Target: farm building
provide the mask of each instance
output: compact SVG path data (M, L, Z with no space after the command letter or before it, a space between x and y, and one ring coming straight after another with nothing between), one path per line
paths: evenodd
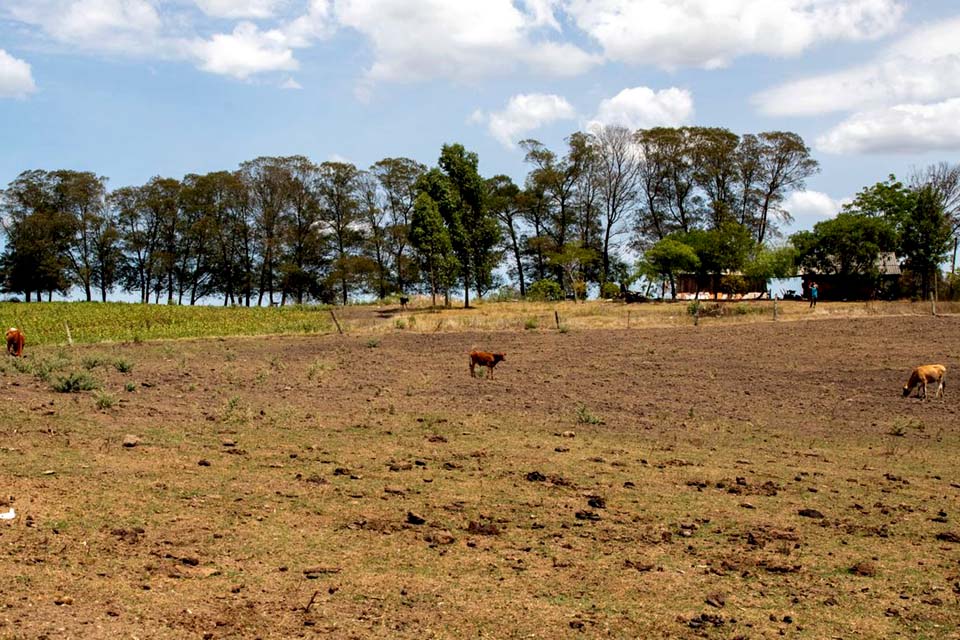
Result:
M730 273L718 275L714 274L700 280L698 285L698 277L694 274L681 274L676 277L677 300L691 300L697 297L702 300L738 300L761 299L768 296L768 284L765 278L748 277L738 273ZM669 297L669 289L664 296Z
M848 300L893 299L899 297L900 290L901 270L897 256L892 252L884 252L878 255L876 262L877 274L852 274L844 275L833 273L822 273L815 270L810 270L801 276L804 297L808 297L811 283L817 282L820 300Z

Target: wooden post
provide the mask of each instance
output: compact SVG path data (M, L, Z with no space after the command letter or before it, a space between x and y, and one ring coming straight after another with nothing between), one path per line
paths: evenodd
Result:
M630 309L629 311L628 309L627 318L627 329L630 329L631 313Z
M555 310L555 319L556 327L559 331L560 327L560 322L559 315L557 310Z
M698 327L700 316L700 303L698 297L695 303L694 321L694 325Z
M335 314L333 309L331 307L330 312L330 313L336 326L338 330L339 334L343 335L343 331L339 322Z
M65 326L68 343L68 344L72 346L73 344L71 332L69 326L66 322L64 322L64 326Z
M777 298L774 296L772 296L773 300L773 320L777 322L778 316L778 311Z

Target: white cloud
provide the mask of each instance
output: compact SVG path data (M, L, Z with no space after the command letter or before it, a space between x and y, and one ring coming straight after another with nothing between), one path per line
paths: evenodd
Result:
M231 34L216 34L210 40L194 42L191 46L192 53L199 61L200 68L206 71L233 76L239 79L246 79L251 75L268 71L293 70L298 68L298 62L294 59L292 51L283 35L277 31L260 31L257 26L249 22L241 22Z
M301 84L291 77L288 77L282 84L281 82L280 88L288 90L299 90L303 88Z
M787 233L791 233L795 231L810 229L817 223L834 217L838 214L845 203L850 201L850 198L836 199L822 192L810 190L792 192L782 204L781 208L793 216L793 222L782 229Z
M545 26L556 26L551 0L527 0L525 12L510 0L467 1L425 0L415 3L404 0L338 0L336 7L337 18L342 25L355 29L372 41L375 59L367 74L367 82L391 81L410 82L440 77L460 81L469 81L483 76L511 71L518 67L527 67L536 72L564 74L581 72L600 61L599 57L587 53L573 45L535 38L531 32Z
M895 0L567 0L565 8L577 25L599 43L608 59L635 64L655 64L662 67L695 66L710 68L726 66L735 57L753 54L780 56L796 55L821 41L871 39L888 34L897 26L903 13L903 3Z
M32 76L31 67L26 61L14 57L0 48L0 98L23 98L36 90L36 86Z
M119 52L144 53L153 51L157 35L162 25L162 19L154 4L146 0L11 0L5 10L13 19L39 28L54 40L89 50Z
M612 98L603 100L600 104L596 115L590 126L599 125L621 125L631 129L648 128L655 126L678 126L691 121L694 112L693 98L689 91L673 87L656 92L648 87L626 88Z
M274 15L275 9L280 5L282 0L195 0L198 7L208 15L221 18L268 18Z
M763 113L770 115L814 115L824 113L882 106L904 102L926 102L960 95L960 17L919 29L895 43L870 63L827 74L823 74L786 83L755 95L753 101Z
M562 96L543 94L521 94L511 97L503 110L487 114L478 110L471 115L470 122L485 122L491 135L507 148L512 148L517 140L529 132L557 121L573 119L576 115L575 108Z
M87 51L117 53L171 60L192 60L203 70L242 79L258 74L292 70L298 67L293 50L310 46L317 40L331 33L330 0L312 0L295 16L277 16L279 10L290 6L289 0L192 0L208 15L220 18L246 17L273 18L274 28L262 29L248 20L237 23L231 32L202 36L196 30L201 27L184 10L184 0L7 0L9 4L0 9L0 15L34 28L53 42Z
M933 104L904 104L854 114L818 138L815 145L818 150L829 153L901 153L920 152L937 149L955 151L960 150L960 98L954 98Z

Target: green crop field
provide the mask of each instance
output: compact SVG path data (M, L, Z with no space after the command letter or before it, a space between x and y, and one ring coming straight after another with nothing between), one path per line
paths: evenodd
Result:
M252 307L176 306L115 303L51 302L35 304L15 303L0 303L0 316L6 327L17 326L25 331L29 346L67 343L68 335L76 343L139 341L182 338L274 334L312 334L329 332L334 328L327 306Z

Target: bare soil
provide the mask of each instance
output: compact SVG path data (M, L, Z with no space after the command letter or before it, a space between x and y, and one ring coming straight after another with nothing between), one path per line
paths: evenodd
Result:
M897 317L690 326L664 329L422 333L181 341L30 350L26 363L62 362L52 379L90 363L100 391L59 394L33 374L5 365L0 382L0 514L13 507L16 519L0 521L0 638L283 638L636 637L957 638L960 621L960 383L960 318ZM945 399L903 399L900 391L912 366L936 361L949 366ZM473 347L507 352L491 379L469 377L467 354ZM110 364L118 358L134 365L124 374Z

